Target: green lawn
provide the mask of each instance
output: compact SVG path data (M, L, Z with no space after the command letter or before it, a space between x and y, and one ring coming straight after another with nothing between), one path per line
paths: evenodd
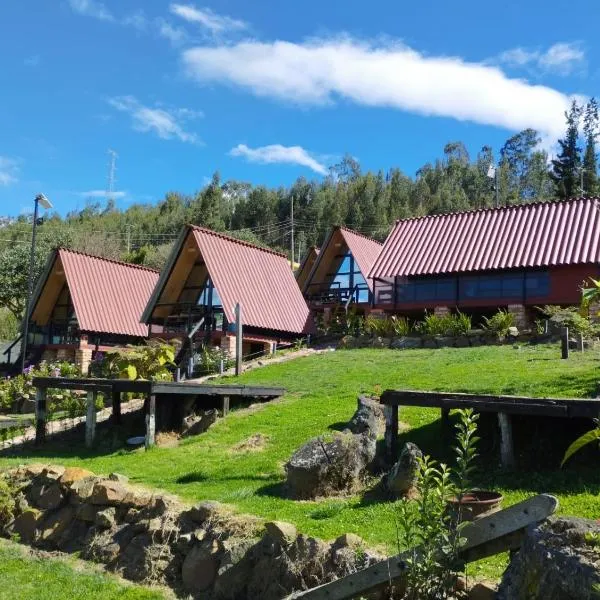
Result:
M22 600L26 599L49 600L159 600L165 597L162 593L137 586L132 586L107 575L101 574L88 567L82 567L82 563L71 560L42 558L37 558L28 554L21 546L5 540L0 540L0 600Z
M355 410L357 394L392 388L497 393L534 396L587 397L595 395L599 361L595 353L573 354L569 361L560 360L558 346L500 346L476 348L402 351L378 350L352 350L316 355L258 369L242 376L242 383L282 385L289 391L283 399L252 409L234 411L203 435L188 439L177 448L156 448L149 452L120 450L87 452L82 446L68 449L50 445L19 458L0 458L0 467L29 460L81 465L99 473L118 471L128 475L132 481L167 490L190 502L206 499L218 500L234 505L238 510L268 518L294 522L302 532L330 539L346 531L358 533L372 545L393 549L395 537L393 518L394 504L372 493L350 498L325 500L320 502L298 502L287 499L282 495L283 464L293 451L309 438L328 431L347 421ZM596 518L600 513L600 473L596 468L570 467L558 472L553 465L506 475L498 469L495 452L484 459L478 484L500 490L510 504L543 490L560 496L562 512ZM411 427L401 438L416 441L425 451L437 456L445 454L440 442L439 410L408 408L402 410L400 419ZM266 449L256 452L237 452L232 447L258 432L269 438Z

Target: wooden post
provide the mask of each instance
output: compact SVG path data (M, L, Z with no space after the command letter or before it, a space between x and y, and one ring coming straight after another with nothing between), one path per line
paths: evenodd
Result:
M36 425L36 433L35 444L40 445L45 442L46 430L46 402L47 388L36 388L36 405L35 409Z
M230 407L230 400L229 396L223 396L222 399L222 406L223 416L225 416L228 414Z
M96 405L97 391L87 391L87 405L86 422L85 443L87 448L91 448L94 442L96 425Z
M243 333L242 328L242 307L240 303L237 303L235 308L236 324L236 367L235 372L236 376L241 375L242 371L242 343L243 339L242 337Z
M569 332L568 327L564 327L561 331L561 341L562 359L569 359Z
M451 409L445 408L441 408L441 432L443 440L447 440L450 436L451 429L450 422L449 414Z
M584 351L584 341L583 334L579 333L577 337L577 349L578 351L583 353Z
M513 468L515 464L514 450L511 418L509 414L502 412L498 412L498 419L501 435L501 463L504 468Z
M156 413L156 396L151 393L147 398L146 426L145 447L147 449L155 444Z
M112 395L112 410L113 424L117 425L121 425L121 392L117 391L118 390L113 390Z
M385 446L385 452L386 460L390 465L394 464L397 458L398 450L398 419L399 409L398 405L384 405L385 425L385 432L384 436Z

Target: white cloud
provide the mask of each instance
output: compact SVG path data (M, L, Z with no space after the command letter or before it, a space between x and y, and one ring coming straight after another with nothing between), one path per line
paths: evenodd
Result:
M163 19L159 18L155 22L160 36L168 40L172 45L176 46L182 44L188 37L187 32L183 29L175 26Z
M543 133L559 136L564 128L564 111L569 107L570 97L556 90L542 85L533 85L523 80L510 78L498 67L465 61L461 58L425 56L399 43L366 43L347 38L315 40L299 44L282 41L267 43L247 41L231 45L219 45L196 47L184 51L182 57L188 75L201 83L217 82L235 85L247 89L256 95L269 97L305 105L324 105L333 103L340 98L371 107L387 107L419 114L447 117L515 130L531 127Z
M222 33L228 31L243 30L248 28L248 24L241 20L235 19L228 16L217 14L209 8L197 8L193 5L175 4L170 4L170 12L189 22L197 24L207 29L214 34Z
M152 132L162 139L178 139L184 142L199 143L198 137L193 133L186 131L183 126L186 121L200 117L202 113L189 109L182 108L168 109L159 106L149 107L142 104L133 96L120 96L108 99L109 104L114 108L131 115L134 130L142 132Z
M101 199L108 198L109 194L107 190L88 190L90 191L79 192L77 193L80 197L90 199ZM122 199L127 196L127 191L114 191L111 195L115 200Z
M14 159L4 156L0 156L0 186L7 186L16 183L18 180L18 162Z
M305 149L300 146L285 146L277 144L254 148L250 148L244 144L239 144L228 153L235 157L243 157L252 162L264 164L294 164L305 166L322 175L326 175L328 171L326 167L310 155Z
M139 31L145 31L148 26L148 21L143 10L139 10L123 18L121 22L122 25L130 26Z
M107 21L114 21L115 19L112 13L108 10L104 4L95 0L69 0L69 3L73 11L81 15Z
M576 68L581 67L585 60L585 53L580 43L574 42L561 42L553 45L543 52L538 49L528 49L519 47L508 50L498 56L498 61L504 64L521 67L528 66L533 66L547 72L552 72L561 75L568 75L573 72Z

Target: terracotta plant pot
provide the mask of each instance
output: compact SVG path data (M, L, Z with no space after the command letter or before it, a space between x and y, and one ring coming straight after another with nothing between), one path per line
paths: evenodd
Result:
M461 521L471 521L490 513L498 510L503 500L502 494L493 491L483 490L474 490L466 493L462 498L460 503L461 509ZM449 506L453 513L457 514L459 506L458 498L452 498L449 502Z

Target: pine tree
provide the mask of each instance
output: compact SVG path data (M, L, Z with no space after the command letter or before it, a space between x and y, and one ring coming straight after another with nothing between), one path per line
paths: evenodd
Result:
M570 110L565 112L567 127L565 138L558 141L561 150L557 158L552 160L552 166L551 177L555 185L555 193L559 198L566 199L577 195L579 188L579 170L581 166L581 151L578 145L579 123L582 113L582 108L574 99Z
M585 138L585 149L583 161L583 192L587 196L594 196L599 193L598 184L598 170L596 150L595 146L599 135L598 127L599 123L598 104L595 98L591 98L586 107L584 116L583 127Z

